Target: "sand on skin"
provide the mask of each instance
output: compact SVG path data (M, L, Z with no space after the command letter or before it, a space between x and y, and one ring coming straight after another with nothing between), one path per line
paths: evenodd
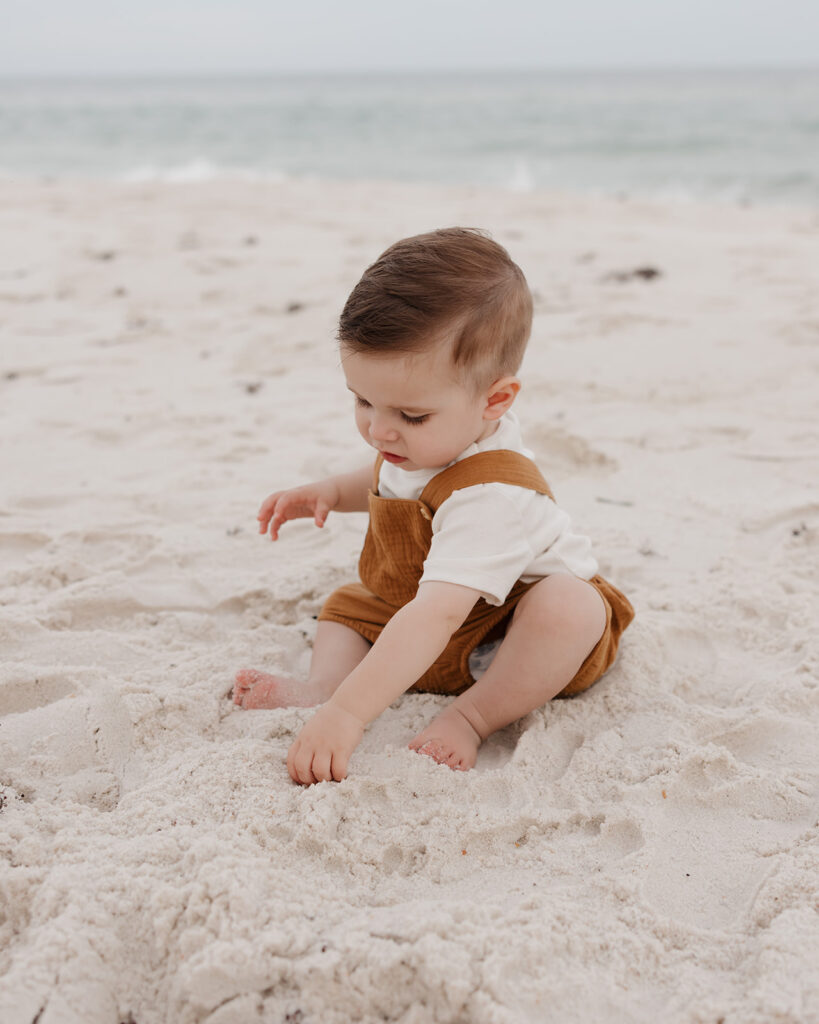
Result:
M542 1021L805 1022L819 1019L817 895L817 554L819 539L817 391L819 214L809 210L721 208L430 187L314 183L105 186L3 183L0 187L0 650L0 1018L6 1024L305 1021L500 1022ZM525 268L537 300L520 408L528 442L577 526L594 537L602 569L631 596L639 613L616 668L588 695L552 704L490 739L471 773L455 773L405 749L443 701L427 694L403 697L368 729L345 783L301 789L288 780L283 757L307 710L237 713L226 698L237 665L303 672L322 596L353 576L365 518L332 516L323 530L290 523L275 547L254 533L255 509L268 490L360 464L368 456L357 438L332 339L337 312L362 268L397 236L452 223L486 226ZM662 271L651 280L620 274L647 265Z

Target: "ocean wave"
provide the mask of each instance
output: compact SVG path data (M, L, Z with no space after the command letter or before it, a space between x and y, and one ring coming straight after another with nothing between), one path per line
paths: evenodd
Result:
M534 191L537 185L534 174L530 165L525 159L517 159L514 164L512 172L504 185L508 191L519 193L526 193Z
M0 79L0 154L6 177L190 184L212 181L383 180L488 186L526 194L536 189L745 202L819 202L819 171L816 156L819 71L723 74L551 74L448 76L321 76L240 78L45 80Z
M231 165L221 165L205 158L200 157L183 163L173 165L141 164L121 173L114 175L114 179L129 184L136 184L160 182L185 184L206 182L218 180L230 180L276 182L288 180L289 176L282 171L253 169Z

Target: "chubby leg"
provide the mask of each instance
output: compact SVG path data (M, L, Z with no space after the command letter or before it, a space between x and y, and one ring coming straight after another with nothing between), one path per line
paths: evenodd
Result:
M560 574L544 578L529 590L518 603L504 640L485 674L447 707L410 743L410 747L456 769L467 770L474 765L480 743L492 733L545 704L568 685L605 630L606 612L603 600L592 585L573 576Z
M246 709L274 708L292 706L312 706L323 703L332 695L343 680L364 658L372 645L354 630L340 623L320 620L317 627L308 679L303 683L286 677L267 674L255 669L242 669L237 672L232 698L236 705Z

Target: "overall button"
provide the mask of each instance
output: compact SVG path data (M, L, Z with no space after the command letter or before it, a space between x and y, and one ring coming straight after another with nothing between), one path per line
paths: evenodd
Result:
M433 514L431 510L423 503L419 503L419 510L423 518L429 521L433 520Z

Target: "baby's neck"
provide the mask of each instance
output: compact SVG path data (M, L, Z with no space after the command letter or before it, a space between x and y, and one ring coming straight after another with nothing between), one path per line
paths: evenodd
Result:
M500 425L500 420L495 420L493 421L489 421L484 429L474 443L478 444L492 436L496 432Z

